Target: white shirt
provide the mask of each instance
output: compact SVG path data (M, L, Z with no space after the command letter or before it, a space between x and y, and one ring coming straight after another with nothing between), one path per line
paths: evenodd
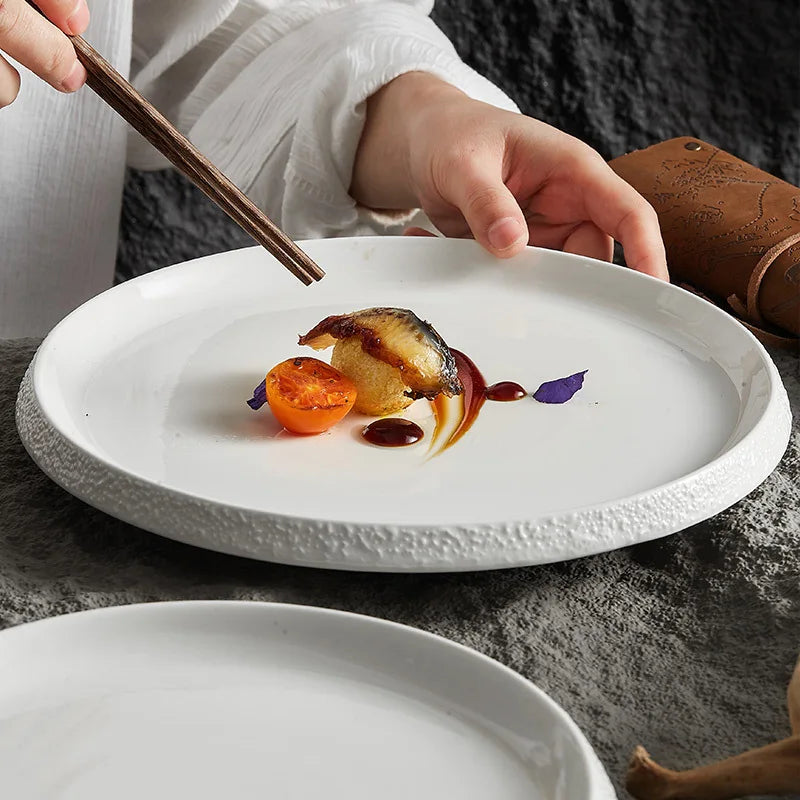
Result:
M397 232L398 221L359 208L348 193L353 163L364 120L366 98L398 75L414 70L430 71L477 99L516 111L514 104L492 84L465 65L429 17L433 2L422 0L133 0L94 0L88 39L110 60L224 172L294 238ZM147 169L167 167L165 159L134 133L128 136L125 124L86 89L65 98L26 74L19 101L0 113L0 337L41 335L73 308L112 283L125 159L133 167Z

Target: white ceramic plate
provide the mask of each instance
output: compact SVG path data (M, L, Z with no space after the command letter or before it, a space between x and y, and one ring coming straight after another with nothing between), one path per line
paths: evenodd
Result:
M143 798L327 800L439 800L453 797L462 800L610 800L615 794L594 752L566 713L540 690L497 662L439 637L378 619L316 608L257 603L191 602L132 606L80 613L26 625L0 633L0 796L20 800L136 800Z
M55 328L40 349L19 395L18 422L23 441L35 460L54 480L89 503L146 529L202 547L285 563L367 570L468 570L540 563L595 553L675 532L732 505L764 480L784 452L790 429L788 402L776 368L755 338L728 315L689 293L622 268L552 251L530 249L507 263L490 258L473 242L411 238L310 241L305 247L329 273L323 281L307 289L259 249L246 249L172 267L116 287L85 304ZM450 345L471 355L489 382L515 379L533 392L541 382L588 369L583 389L565 405L543 405L529 398L515 403L487 403L472 430L455 446L432 459L425 443L404 450L375 448L358 441L364 419L349 417L329 434L304 439L279 433L267 409L253 413L244 402L274 364L302 352L296 338L325 316L375 305L406 307L432 322ZM430 430L430 407L422 400L407 412Z

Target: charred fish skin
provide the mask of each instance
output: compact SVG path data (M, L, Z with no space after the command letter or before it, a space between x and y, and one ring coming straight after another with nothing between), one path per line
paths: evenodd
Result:
M403 372L409 389L408 396L416 398L424 397L430 399L441 393L451 397L463 391L458 375L455 360L445 341L432 325L407 309L384 307L374 307L348 314L327 316L306 334L299 337L298 344L320 350L332 346L337 340L359 337L363 351Z
M461 393L463 389L459 384L459 390L456 392L450 393L443 391L422 391L409 389L403 393L413 400L426 399L432 401L440 394L444 393L446 396L451 397Z

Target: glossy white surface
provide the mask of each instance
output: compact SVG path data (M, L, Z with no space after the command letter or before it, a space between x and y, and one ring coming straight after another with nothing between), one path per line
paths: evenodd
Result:
M131 606L69 615L0 633L0 796L23 800L137 800L143 797L244 800L329 798L333 800L440 800L448 796L469 800L608 800L615 795L593 751L569 717L540 690L500 664L447 640L381 620L308 607L252 603L191 602Z
M776 370L758 341L730 317L691 294L629 271L552 251L530 249L509 263L492 260L473 243L440 239L386 238L309 242L305 247L329 272L323 282L306 289L255 248L173 267L117 287L75 311L44 342L20 399L19 426L26 446L45 471L78 496L142 527L202 546L276 561L358 569L423 570L470 569L536 563L584 555L671 533L720 511L752 490L774 468L789 438L788 404ZM348 417L335 429L318 437L300 438L281 433L266 408L255 414L244 403L268 368L302 351L295 339L325 316L373 305L406 306L433 323L449 344L472 356L488 381L516 380L533 392L541 382L588 369L583 389L566 405L487 403L472 430L451 449L430 459L427 443L401 450L368 447L358 440L365 418ZM407 413L430 432L432 421L428 403L419 400Z

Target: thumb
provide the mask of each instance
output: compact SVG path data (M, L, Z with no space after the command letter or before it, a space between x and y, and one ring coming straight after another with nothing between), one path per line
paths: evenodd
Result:
M454 181L452 202L457 206L463 215L474 237L486 250L499 257L508 257L520 252L528 242L529 234L524 216L515 198L498 176L478 172L474 172Z

